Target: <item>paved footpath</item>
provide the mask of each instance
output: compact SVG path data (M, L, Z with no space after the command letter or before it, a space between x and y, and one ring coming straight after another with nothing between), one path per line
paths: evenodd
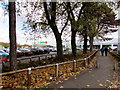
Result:
M76 76L76 78L74 77L72 77L65 81L63 81L63 83L49 85L50 88L61 88L59 87L68 88L89 88L87 87L92 88L105 88L107 87L112 83L108 82L113 80L114 71L113 70L113 66L114 64L109 56L101 56L100 53L96 56L96 58L99 64L99 67L97 68L93 68L90 70L86 72L84 72Z

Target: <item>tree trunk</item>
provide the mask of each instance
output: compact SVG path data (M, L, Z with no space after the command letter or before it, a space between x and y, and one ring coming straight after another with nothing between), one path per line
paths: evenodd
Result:
M63 59L63 51L62 42L61 35L59 35L56 37L57 49L57 59L60 61L64 60Z
M94 50L93 49L93 42L94 38L92 37L90 37L90 51Z
M57 60L62 61L63 59L63 53L62 40L61 35L58 31L57 27L55 26L53 27L52 28L53 32L55 36L56 41L57 53Z
M85 33L84 37L84 41L83 50L83 54L87 54L87 33Z
M73 57L76 57L76 32L72 27L71 32L71 41L72 53Z
M15 2L9 2L9 32L10 46L10 70L12 70L12 71L17 69L17 63L16 59L17 61L16 52L16 15Z

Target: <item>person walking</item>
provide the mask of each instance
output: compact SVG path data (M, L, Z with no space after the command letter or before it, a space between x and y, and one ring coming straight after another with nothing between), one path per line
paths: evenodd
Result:
M107 56L108 48L106 46L104 50L105 52L105 56Z
M104 48L103 47L99 50L101 51L101 55L104 56Z

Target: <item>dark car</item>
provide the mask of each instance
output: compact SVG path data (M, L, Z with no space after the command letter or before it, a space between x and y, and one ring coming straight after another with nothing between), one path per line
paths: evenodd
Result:
M45 53L43 48L37 48L37 49L39 53L40 54L44 54Z
M113 51L117 51L117 48L114 48Z
M0 60L3 61L8 61L9 56L10 55L2 50L0 50Z
M39 54L39 50L36 48L31 48L31 53L32 51L33 55L35 55Z
M49 54L50 53L50 49L48 48L43 48L45 54Z
M22 49L19 51L21 51L23 56L27 56L32 55L32 51L28 49Z
M18 58L22 56L24 56L24 52L23 52L19 50L17 50L17 56Z

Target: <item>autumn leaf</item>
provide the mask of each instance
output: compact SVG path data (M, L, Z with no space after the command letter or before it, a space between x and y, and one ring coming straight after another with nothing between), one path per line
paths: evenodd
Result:
M90 87L90 85L85 85L88 87Z
M100 82L100 80L97 80L97 82Z
M60 86L60 88L65 88L62 86Z
M100 87L104 86L101 82L99 85L100 86L102 86Z

